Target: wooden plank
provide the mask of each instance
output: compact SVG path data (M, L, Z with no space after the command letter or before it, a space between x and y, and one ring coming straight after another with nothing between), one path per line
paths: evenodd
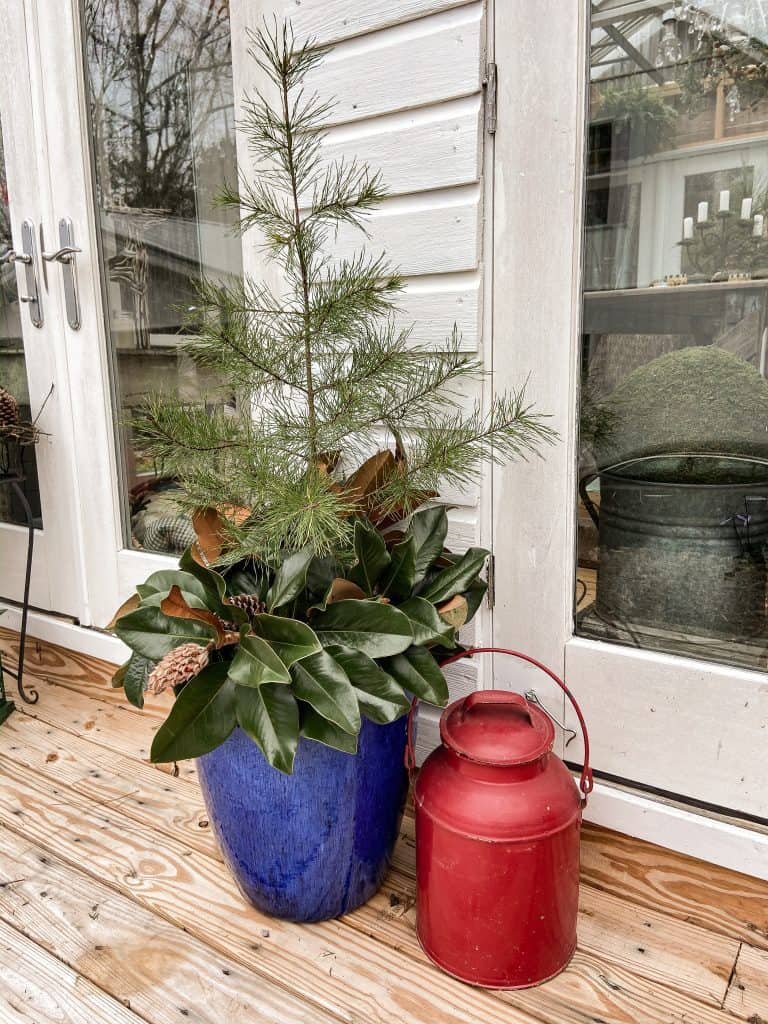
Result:
M746 945L742 945L724 1004L724 1008L737 1017L752 1024L765 1024L768 1020L768 951Z
M174 778L150 765L22 714L15 714L3 725L2 752L15 762L33 769L36 773L69 786L78 794L94 803L117 807L133 820L173 836L209 856L219 857L218 848L209 825L207 811L195 776Z
M472 185L424 196L403 197L387 200L364 221L369 235L367 239L358 228L347 224L340 225L335 241L329 248L331 255L337 258L350 258L364 246L372 254L386 253L389 263L405 276L429 275L474 270L479 266L481 233L480 215L481 209L479 186Z
M461 336L461 348L469 352L477 351L480 345L482 310L482 277L476 271L460 274L413 277L406 279L403 293L397 300L398 309L395 313L396 322L401 329L413 327L412 340L416 343L442 349L451 335L455 324Z
M298 38L313 37L323 44L381 29L466 4L469 0L399 0L396 5L387 0L370 0L363 4L356 0L303 0L300 6L285 4L295 32Z
M581 865L583 880L590 885L642 906L659 910L665 914L768 951L768 882L751 877L598 827L585 825L582 832Z
M298 997L235 962L222 951L216 951L100 883L59 860L9 830L0 827L0 877L7 881L0 888L0 917L29 936L37 944L76 971L75 987L77 996L83 995L83 1011L96 997L86 1000L96 985L134 1012L96 1018L114 1024L129 1024L140 1017L155 1024L177 1024L181 1020L209 1024L258 1020L262 1024L331 1024L339 1019L322 1008L309 991ZM84 1015L63 1018L88 1024L94 1019ZM29 1024L43 1024L36 1016L29 1016Z
M595 1021L605 1024L626 1024L631 1021L664 1024L725 1024L733 1019L718 1006L707 1005L692 996L641 976L633 970L580 947L565 972L538 989L499 994L499 998L511 1006L541 1015L544 1019L561 1024L584 1024ZM425 958L417 942L415 928L416 920L413 889L408 880L392 871L381 891L372 901L345 919L366 934L375 934L414 958Z
M328 118L328 124L340 124L402 110L421 107L477 93L481 89L483 42L483 3L478 2L360 38L343 42L334 48L319 68L307 75L306 86L308 93L315 91L324 99L335 99L335 106Z
M388 115L330 130L323 146L323 158L329 160L355 158L381 173L387 190L393 195L420 192L477 182L480 178L482 150L481 120L482 106L480 95L476 95L420 109Z
M620 967L633 970L647 979L676 987L681 986L700 999L719 1005L726 992L728 980L739 948L739 941L716 935L649 909L639 913L637 907L605 892L584 887L582 891L579 921L579 940L583 948ZM23 722L13 734L14 741L24 738L25 742L14 742L7 755L33 769L36 777L42 775L71 785L73 790L103 803L136 821L153 823L170 837L175 836L174 821L193 822L199 819L200 801L191 797L192 786L177 787L174 793L149 771L143 778L110 781L100 761L97 778L93 774L93 763L81 746L73 755L75 762L85 759L78 779L78 766L72 767L65 756L49 762L45 740L37 741ZM413 845L409 842L402 853L405 870L393 873L404 893L404 900L412 899L414 874ZM178 832L195 849L219 856L209 837L200 838L193 825L191 838L188 830ZM406 835L412 832L413 821L406 818L401 829ZM119 774L123 766L117 762L113 770Z
M405 958L378 942L361 939L360 934L341 921L324 922L310 928L270 918L245 905L223 865L173 838L134 823L114 805L99 809L67 787L41 778L4 756L0 758L4 784L0 788L0 822L18 834L88 874L228 956L290 990L311 994L314 1000L349 1021L386 1024L477 1024L478 1017L486 1024L531 1024L535 1018L522 1012L510 1016L510 1010L489 994L473 991L435 969ZM253 942L265 930L270 934Z
M142 1019L4 921L0 919L0 963L2 967L2 985L0 989L0 1020L5 1024L69 1024L142 1024Z

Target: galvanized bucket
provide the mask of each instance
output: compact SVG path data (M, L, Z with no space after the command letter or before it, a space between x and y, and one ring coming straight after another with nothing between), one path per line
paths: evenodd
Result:
M673 453L629 460L600 470L600 509L599 514L586 488L599 474L586 475L580 483L581 498L599 530L599 561L595 604L597 613L606 621L721 638L751 637L766 632L766 570L765 547L768 542L768 461L731 455ZM667 475L653 472L653 463L670 459L697 459L719 460L711 469L723 478L712 482L681 483L652 477Z

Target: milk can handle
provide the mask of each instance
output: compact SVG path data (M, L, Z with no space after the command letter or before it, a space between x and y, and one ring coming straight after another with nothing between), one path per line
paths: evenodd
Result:
M593 776L589 761L589 741L587 727L581 710L574 696L563 680L550 669L533 657L515 650L496 647L478 647L464 650L443 660L440 668L466 657L471 657L476 654L487 653L503 654L517 658L533 665L549 676L562 690L571 702L578 719L582 731L584 744L584 761L579 783L579 788L582 794L582 806L586 806L588 794L593 790ZM405 760L407 769L412 772L415 766L415 755L413 743L413 719L419 698L413 698L407 724L407 743Z

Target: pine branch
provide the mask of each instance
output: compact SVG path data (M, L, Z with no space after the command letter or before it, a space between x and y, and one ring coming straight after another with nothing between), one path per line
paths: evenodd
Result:
M205 406L192 406L169 396L151 399L135 425L142 450L178 479L183 509L241 507L250 511L244 522L228 522L229 561L254 557L276 562L284 551L309 545L318 553L348 557L360 496L348 479L364 460L394 438L396 457L366 497L373 508L407 513L445 483L462 487L478 477L484 462L525 456L553 440L553 432L525 400L524 389L495 399L488 413L461 408L469 384L484 378L482 364L462 351L456 328L441 352L422 346L397 324L393 315L402 280L385 258L360 251L339 259L332 246L341 225L365 229L366 218L386 195L380 176L355 160L323 160L324 125L332 105L307 90L307 78L325 54L311 42L297 44L288 25L274 23L249 34L254 56L269 85L246 101L240 125L256 163L255 175L221 191L218 204L236 210L240 232L259 238L267 256L278 263L283 275L278 291L252 279L200 282L197 305L189 319L187 353L223 386L212 391Z

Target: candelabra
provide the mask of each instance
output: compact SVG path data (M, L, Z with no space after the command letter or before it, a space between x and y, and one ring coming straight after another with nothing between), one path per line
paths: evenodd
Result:
M765 237L765 214L758 212L753 213L753 200L751 196L742 199L739 212L732 210L730 190L722 190L719 195L715 217L710 217L709 202L703 201L698 204L696 221L690 216L683 219L683 236L680 243L686 254L686 261L694 272L688 274L689 282L740 280L768 276L768 243Z

